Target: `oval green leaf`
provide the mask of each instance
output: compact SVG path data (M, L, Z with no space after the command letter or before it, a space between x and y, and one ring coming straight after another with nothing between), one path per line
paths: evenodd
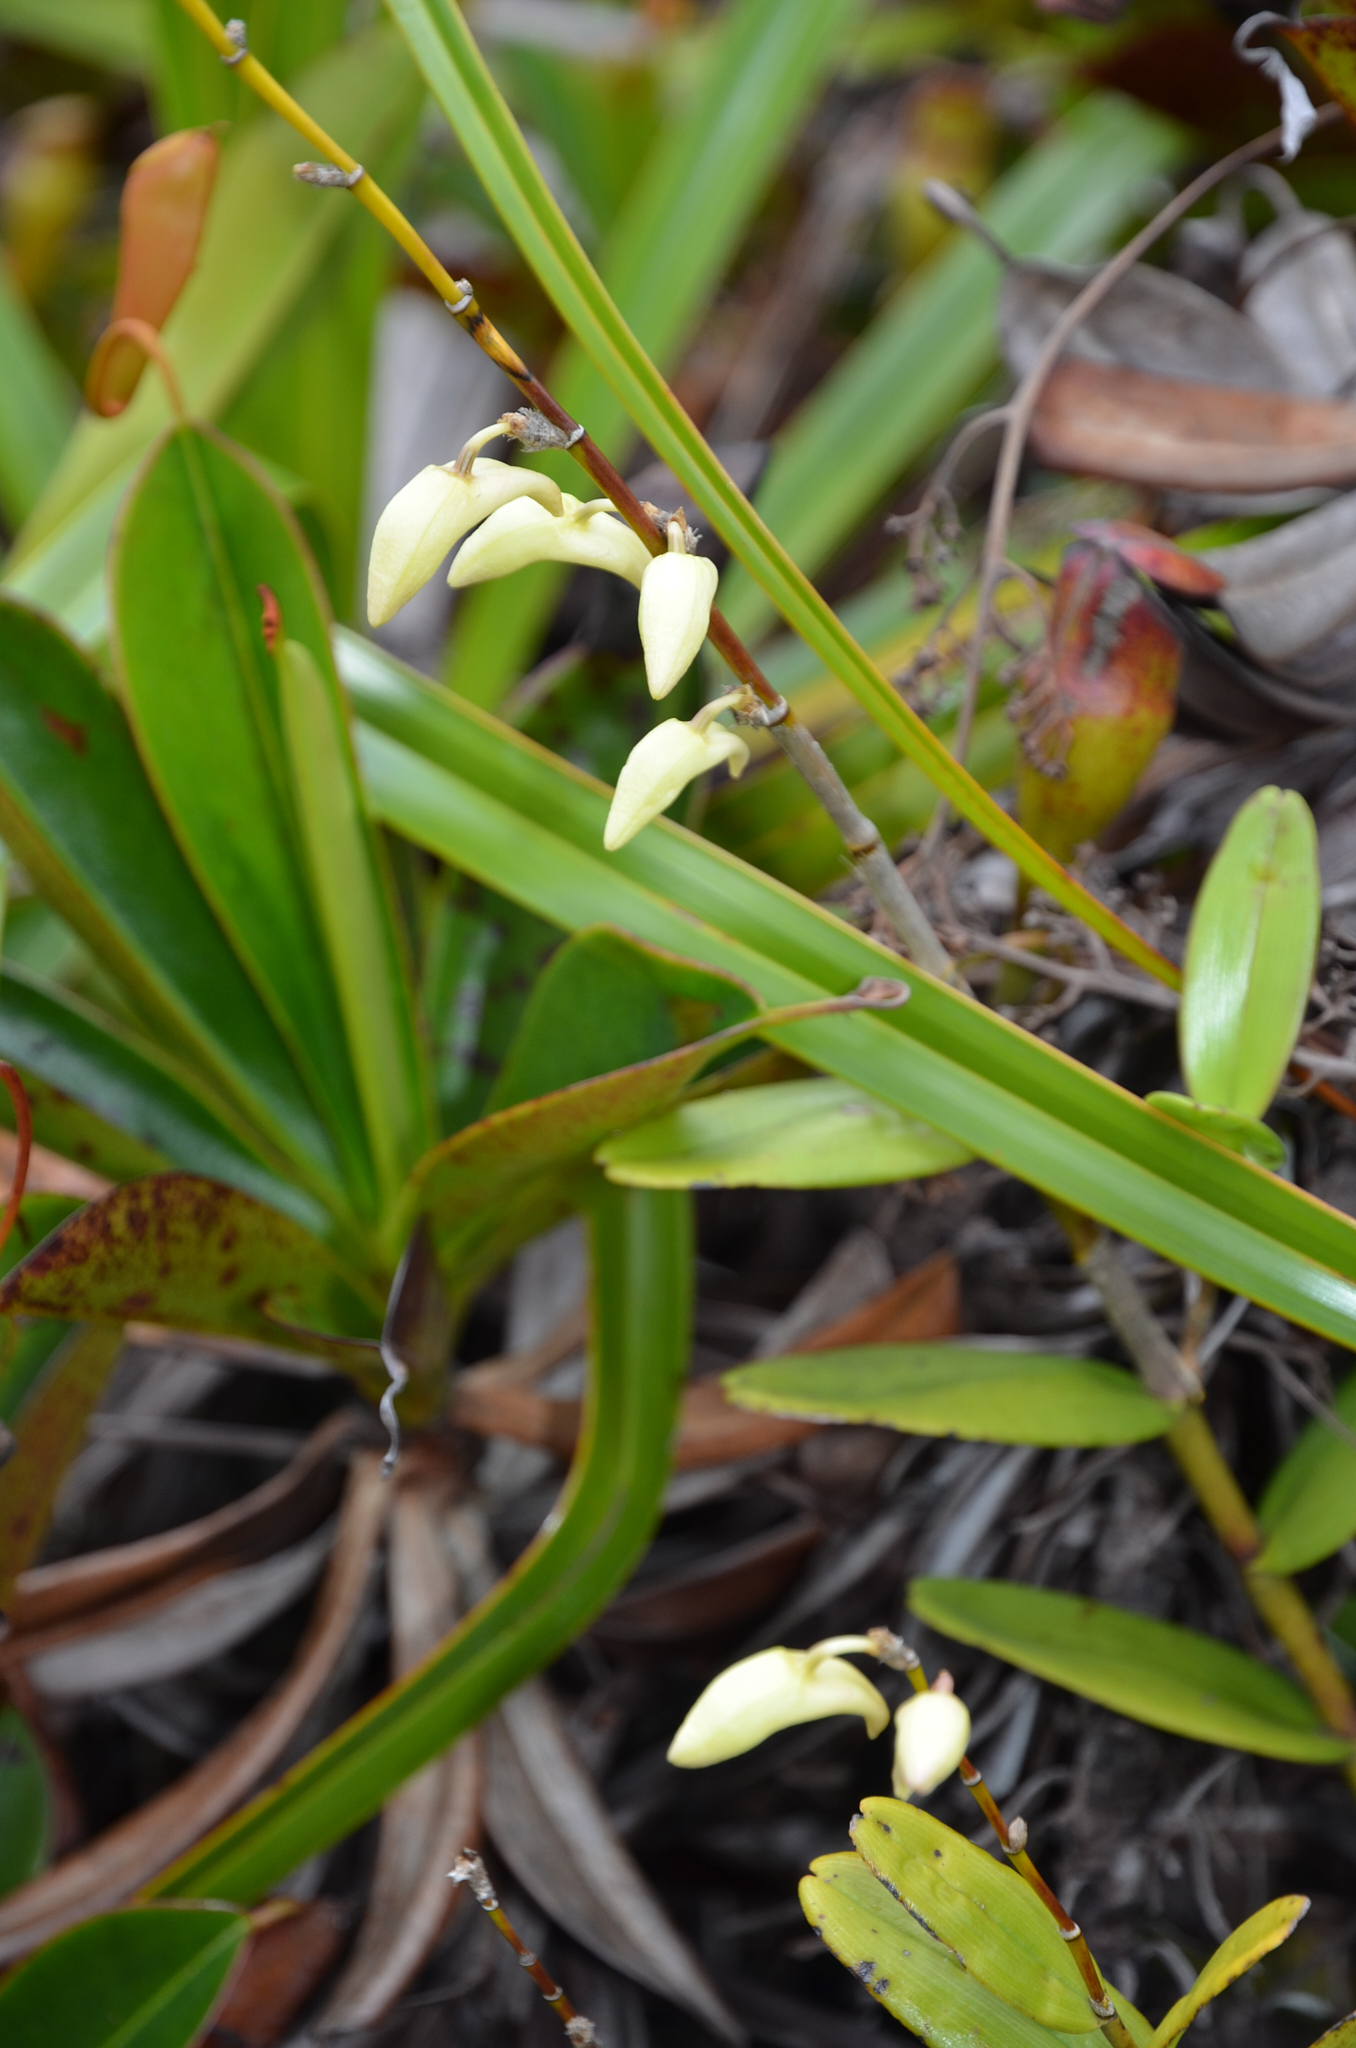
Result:
M1286 1940L1309 1909L1310 1900L1302 1895L1287 1895L1272 1901L1239 1926L1213 1954L1189 1991L1175 2003L1154 2033L1152 2048L1169 2048L1204 2007L1266 1955Z
M1131 1373L1100 1361L982 1349L956 1344L864 1345L766 1360L733 1369L721 1377L726 1396L737 1406L770 1413L844 1422L872 1422L920 1435L957 1437L973 1441L1085 1447L1146 1441L1166 1433L1174 1420L1175 1409L1150 1397Z
M1078 1596L1006 1583L962 1579L924 1578L910 1582L910 1610L939 1632L985 1650L1128 1717L1183 1736L1295 1762L1339 1763L1352 1756L1352 1744L1324 1728L1307 1699L1284 1677L1236 1649L1191 1630Z
M221 1999L233 1966L250 1931L249 1918L224 1908L165 1905L135 1908L86 1920L38 1952L0 1987L0 2038L11 2048L125 2048L185 2048L197 2038Z
M44 1762L26 1722L12 1706L0 1710L0 1895L6 1894L36 1875L44 1867L49 1851L52 1813L50 1791Z
M957 1956L896 1901L857 1855L849 1853L817 1858L798 1889L805 1916L831 1950L889 2012L931 2048L1052 2048L1062 2036L1012 2007L969 1973Z
M1180 1057L1190 1093L1199 1103L1258 1118L1269 1104L1296 1042L1313 976L1319 929L1321 888L1314 821L1300 794L1268 786L1256 792L1237 812L1209 868L1194 907L1188 941L1179 1029Z
M658 1188L754 1186L788 1188L875 1185L934 1174L964 1163L973 1155L955 1140L847 1083L817 1078L735 1090L683 1105L604 1144L596 1155L611 1179L623 1184Z
M1259 1569L1287 1575L1303 1570L1341 1548L1356 1532L1356 1449L1335 1432L1320 1416L1311 1420L1273 1476L1264 1493L1257 1515L1268 1540L1257 1562ZM1350 1375L1341 1387L1334 1405L1337 1416L1351 1429L1356 1430L1356 1374Z
M983 1985L1026 2016L1060 2032L1091 2033L1099 2029L1084 1984L1049 1910L1019 1876L934 1817L904 1802L882 1797L865 1800L850 1832L858 1854L886 1888L939 1939Z

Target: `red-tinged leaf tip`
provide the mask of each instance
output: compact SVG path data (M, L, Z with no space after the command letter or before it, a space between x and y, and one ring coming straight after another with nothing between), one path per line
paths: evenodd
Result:
M1071 529L1076 535L1115 552L1127 565L1140 571L1161 587L1181 595L1199 598L1211 597L1224 588L1226 579L1205 563L1146 526L1127 520L1093 520L1076 523Z
M274 592L268 585L260 583L256 588L261 604L261 629L266 649L271 655L275 650L283 632L283 622L280 605Z

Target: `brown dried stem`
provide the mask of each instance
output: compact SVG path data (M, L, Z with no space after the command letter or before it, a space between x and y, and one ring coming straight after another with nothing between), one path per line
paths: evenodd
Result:
M453 1883L469 1885L477 1901L513 1951L546 2002L562 2021L572 2048L596 2048L597 2036L593 2023L575 2009L562 1988L555 1983L538 1958L522 1941L501 1907L482 1858L474 1850L465 1849L449 1874Z

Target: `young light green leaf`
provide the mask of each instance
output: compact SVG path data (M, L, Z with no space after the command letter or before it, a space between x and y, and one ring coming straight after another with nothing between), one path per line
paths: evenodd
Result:
M12 1705L0 1709L0 1896L8 1893L38 1873L47 1861L52 1830L52 1799L42 1755L24 1719Z
M390 1209L408 1170L432 1133L403 959L375 840L363 809L344 709L332 675L324 676L308 646L288 637L277 649L280 710L310 888L336 986L384 1209Z
M1227 1109L1211 1107L1171 1091L1153 1091L1144 1098L1149 1105L1204 1136L1269 1170L1278 1171L1286 1164L1286 1147L1280 1136L1258 1118L1241 1115Z
M1256 1562L1259 1569L1287 1575L1302 1571L1341 1548L1356 1532L1356 1449L1319 1416L1309 1422L1268 1483L1257 1516L1268 1541ZM1333 1405L1337 1418L1356 1431L1356 1375L1347 1377Z
M849 1422L870 1422L921 1435L951 1435L975 1441L1088 1446L1145 1441L1164 1434L1172 1425L1175 1411L1147 1394L1134 1374L1099 1361L971 1348L960 1344L866 1345L771 1359L735 1368L721 1376L725 1394L736 1406L761 1412Z
M141 1906L84 1921L36 1953L0 1986L0 2034L9 2048L186 2048L201 2036L219 2002L250 1931L249 1918L221 1906Z
M919 1578L909 1584L910 1610L941 1633L979 1647L1127 1716L1186 1737L1298 1762L1344 1762L1352 1756L1352 1743L1324 1728L1310 1702L1283 1676L1231 1646L1191 1630L1078 1596L1013 1584L962 1579Z
M892 1895L943 1943L975 1978L1020 2013L1060 2032L1085 2034L1099 2027L1080 1975L1047 1907L1019 1876L935 1818L904 1801L879 1797L866 1799L850 1830L856 1852Z
M965 1163L973 1154L948 1136L839 1080L817 1079L785 1082L727 1092L679 1106L606 1142L595 1155L612 1180L629 1185L659 1187L813 1187L874 1185L932 1175Z
M1288 1938L1308 1910L1311 1900L1301 1895L1289 1895L1273 1900L1239 1926L1213 1954L1189 1991L1175 2003L1154 2033L1152 2048L1169 2048L1209 2002Z
M1014 2008L968 1971L960 1959L889 1893L855 1853L818 1857L798 1891L806 1918L837 1957L864 1983L874 1998L929 2048L1054 2048L1061 2035Z
M1319 930L1321 890L1314 819L1299 792L1270 787L1259 790L1238 810L1208 870L1192 913L1178 1032L1182 1066L1191 1095L1202 1104L1257 1118L1268 1106L1295 1045L1312 981Z

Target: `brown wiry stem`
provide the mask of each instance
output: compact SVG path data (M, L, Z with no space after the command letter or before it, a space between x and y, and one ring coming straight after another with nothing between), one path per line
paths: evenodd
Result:
M562 2021L572 2048L597 2048L598 2038L593 2022L577 2011L561 1987L557 1986L536 1955L524 1944L502 1909L482 1859L474 1850L465 1849L449 1874L453 1884L469 1884L475 1898L510 1947L546 2002Z
M359 163L318 124L247 49L235 23L224 27L206 0L179 0L180 5L246 85L329 160L325 165L297 167L306 182L343 187L380 222L435 289L454 318L555 433L551 444L569 452L655 556L666 552L666 534L599 447L530 370L480 307L467 280L453 278L402 212ZM954 964L885 848L877 830L860 811L820 745L773 686L718 609L712 607L707 636L736 677L760 702L763 723L824 803L843 839L847 855L897 939L920 967L941 979L956 980Z
M1028 1829L1020 1816L1007 1823L978 1769L967 1755L958 1765L959 1776L994 1831L1009 1862L1051 1913L1082 1977L1092 2011L1103 2034L1113 2048L1133 2048L1132 2039L1114 2004L1078 1925L1065 1910L1027 1852ZM905 1672L916 1693L926 1693L929 1684L916 1651L884 1627L868 1631L877 1655L889 1668Z
M1007 544L1025 444L1045 384L1076 329L1164 233L1184 216L1198 200L1238 169L1277 150L1285 139L1279 126L1219 160L1181 190L1087 282L1055 322L1011 400L1001 411L1004 430L991 496L980 569L976 624L967 667L965 690L952 742L953 753L964 764L976 708L983 658L996 588L1007 571ZM933 844L944 824L947 805L939 804L928 835ZM1317 126L1341 118L1341 108L1331 105L1319 111ZM955 204L943 203L942 210L956 218ZM948 188L935 186L939 199Z

